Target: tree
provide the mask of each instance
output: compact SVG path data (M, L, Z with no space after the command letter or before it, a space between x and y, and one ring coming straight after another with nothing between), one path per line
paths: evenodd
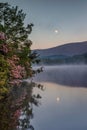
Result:
M39 61L37 53L33 52L33 54L31 50L32 41L30 40L29 39L29 34L31 33L33 25L32 23L28 24L25 28L24 24L24 20L26 15L27 14L23 13L23 10L19 10L18 6L14 7L12 7L7 3L0 3L0 93L7 93L10 87L9 86L19 85L23 79L27 78L32 76L34 71L32 69L32 63L38 63Z

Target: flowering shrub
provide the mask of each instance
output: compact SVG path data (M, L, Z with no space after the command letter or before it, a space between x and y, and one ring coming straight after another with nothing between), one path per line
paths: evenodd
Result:
M1 41L0 47L0 52L1 52L0 56L1 54L0 61L2 71L0 73L1 77L0 78L1 82L0 80L0 86L3 86L1 85L5 86L7 83L6 79L5 81L5 76L7 77L9 74L8 82L11 86L18 85L20 85L21 81L25 78L27 77L27 75L26 70L30 70L30 74L31 72L31 67L29 63L28 64L29 58L26 59L27 56L28 58L28 55L24 55L26 56L24 57L22 57L22 52L23 50L23 54L25 50L24 51L25 47L23 48L22 46L22 50L20 50L21 52L19 53L20 52L15 53L13 46L8 46L10 45L6 43L2 43L2 41L5 42L6 42L5 39L6 41L4 33L1 32L0 35L0 43ZM8 72L7 70L8 73L7 74L5 70L6 70L5 66L3 66L3 64L8 65L7 68ZM22 63L23 58L25 58L24 61L25 59L25 61L26 62ZM29 50L27 50L27 54L29 53ZM3 78L1 78L2 76ZM27 66L24 66L25 65ZM3 76L4 74L4 77Z
M9 72L10 80L9 78L10 82L8 82L12 85L19 85L21 83L21 79L25 78L26 74L26 72L25 67L22 67L22 66L18 64L19 60L19 58L15 55L10 58L12 59L7 59L7 61L10 67L10 74Z
M31 33L33 24L28 24L26 28L24 25L24 23L25 15L22 10L18 10L18 7L12 7L7 3L0 3L0 93L7 92L11 87L12 86L20 86L22 80L29 77L33 76L34 72L32 69L32 63L38 63L38 61L36 53L31 53L31 48L32 42L33 41L29 40L29 34Z

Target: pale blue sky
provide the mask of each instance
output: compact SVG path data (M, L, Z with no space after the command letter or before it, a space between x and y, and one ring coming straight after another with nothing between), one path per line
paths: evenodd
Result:
M34 49L37 48L41 49L42 48L48 48L60 45L71 42L82 41L87 41L87 0L18 0L0 0L0 2L7 2L12 5L15 6L15 5L19 6L19 8L23 9L23 10L27 15L26 14L25 24L32 23L30 22L34 23L34 25L32 33L30 36L30 38L33 42L32 48ZM55 32L55 30L58 30L58 32Z

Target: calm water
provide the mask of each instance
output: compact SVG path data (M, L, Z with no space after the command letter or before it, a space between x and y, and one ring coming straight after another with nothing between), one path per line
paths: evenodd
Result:
M33 93L40 93L42 97L40 100L41 105L38 107L33 106L34 117L31 122L36 130L87 130L87 66L83 65L78 65L80 66L75 65L73 66L48 66L44 68L44 72L39 74L36 78L35 80L40 83L43 84L44 88L44 91L41 91L36 88L35 88Z
M21 87L17 87L15 86L12 90L8 98L0 100L0 130L87 130L87 66L85 65L72 65L74 66L68 65L69 66L64 65L62 66L48 66L44 67L44 72L41 73L36 76L33 81L36 81L30 83L28 79L29 83L24 81Z

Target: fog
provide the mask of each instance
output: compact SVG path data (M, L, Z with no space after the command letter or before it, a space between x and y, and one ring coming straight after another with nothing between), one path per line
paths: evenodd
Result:
M87 128L87 66L85 65L59 65L57 66L44 66L44 72L41 73L36 75L37 76L33 79L36 81L41 82L41 85L42 83L46 91L40 93L42 97L41 101L41 105L40 108L36 109L35 107L34 112L35 114L33 122L35 126L36 129L41 130L86 130Z
M58 84L64 85L66 86L81 87L87 87L87 65L58 65L54 66L44 66L44 71L39 74L38 73L34 79L35 81L44 82L52 82Z

